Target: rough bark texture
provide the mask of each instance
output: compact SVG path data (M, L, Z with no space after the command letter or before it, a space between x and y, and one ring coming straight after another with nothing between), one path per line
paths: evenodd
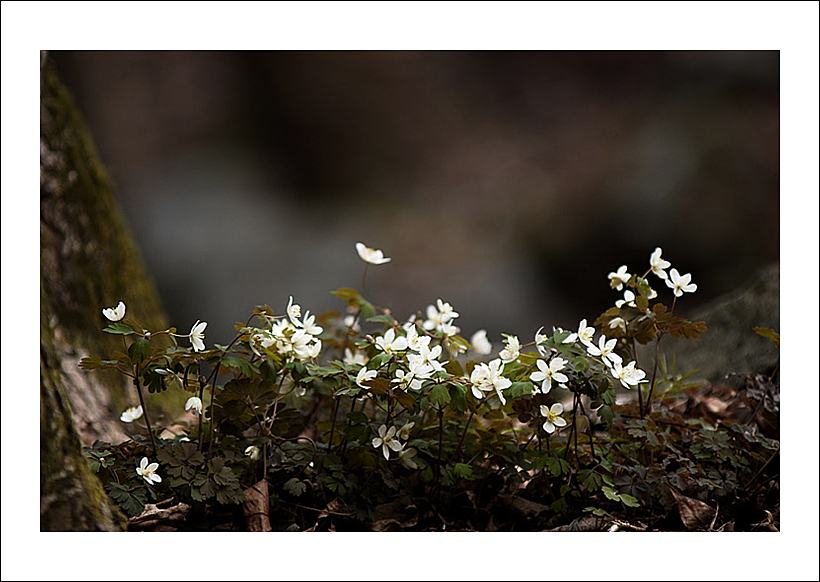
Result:
M99 439L115 442L126 438L118 420L119 411L134 400L122 379L114 375L84 373L77 368L78 359L88 354L103 355L122 349L121 338L99 333L103 324L100 307L114 305L121 299L127 301L129 312L156 329L165 325L160 302L114 200L110 183L98 160L97 154L74 104L45 56L41 68L41 465L41 530L115 530L124 528L124 519L109 503L101 485L82 456L81 441L87 444ZM152 399L152 405L162 411L163 403Z

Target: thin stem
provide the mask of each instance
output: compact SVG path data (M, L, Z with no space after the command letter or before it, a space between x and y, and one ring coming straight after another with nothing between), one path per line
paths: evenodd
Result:
M211 388L210 403L209 407L211 415L211 419L209 435L209 453L211 450L213 445L216 416L216 411L214 407L214 401L216 386L221 365L221 357L214 370L213 376L213 380L211 384Z
M642 386L639 384L637 388L639 408L639 413L642 420L644 417L644 408L642 391ZM636 364L635 364L637 368L640 368L638 361L637 347L634 335L631 339L632 343L633 353L633 358Z
M332 450L337 418L340 402L340 397L334 397L335 402L332 414L331 427L328 445L328 451Z
M366 279L368 271L369 263L365 262L365 266L362 279L362 294L366 293L365 292L366 286Z
M441 474L442 455L443 445L443 409L440 404L438 407L438 452L436 468L436 473L437 485L440 489L441 482L440 480Z
M650 389L647 398L645 409L645 413L648 414L651 412L651 402L655 387L655 383L658 369L659 355L659 345L665 334L661 333L656 341L655 348L653 371L650 383ZM670 310L670 316L673 314L676 306L677 297L674 297L671 309Z
M576 460L580 468L580 459L578 453L578 431L576 426L573 432L574 442L574 449ZM573 409L573 424L576 425L577 419L577 409L580 396L576 394Z
M593 431L592 426L592 422L590 417L587 413L584 406L582 401L579 396L579 404L581 409L581 413L586 417L588 425L588 432L590 448L593 462L597 461L595 453Z
M463 446L468 429L473 418L476 412L480 406L480 404L476 409L472 410L470 415L466 423L457 448L456 459L457 457L460 461L462 457L462 452Z
M571 423L570 433L567 438L567 443L563 457L568 458L570 447L572 445L574 436L576 460L578 462L577 443L577 428L576 424L577 416L577 395L573 394L572 424Z
M202 426L203 422L204 410L198 416L198 431L197 433L199 441L199 451L202 452L204 444L203 434L203 430ZM199 396L200 402L202 402L204 397L204 390L206 385L202 376L198 368ZM187 384L187 377L188 371L186 367L186 371L184 380Z
M142 408L147 430L149 435L153 451L155 458L157 455L157 448L147 410L140 381L139 382L140 372L140 365L136 363L134 383L138 393L140 404Z
M341 449L342 454L346 451L348 443L348 433L350 429L351 423L350 416L354 413L356 405L356 398L351 396L351 405L348 414L345 432Z
M388 428L392 419L393 400L390 392L388 390L387 397L387 406L385 424Z

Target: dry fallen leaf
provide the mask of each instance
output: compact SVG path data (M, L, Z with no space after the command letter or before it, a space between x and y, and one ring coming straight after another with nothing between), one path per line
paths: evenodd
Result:
M704 528L708 528L715 514L715 509L702 501L685 496L681 492L670 486L669 488L674 498L679 511L680 517L685 527L689 530L695 530Z
M272 531L269 518L269 503L268 480L263 480L244 490L245 500L243 505L243 509L247 525L249 531L256 532L267 532Z

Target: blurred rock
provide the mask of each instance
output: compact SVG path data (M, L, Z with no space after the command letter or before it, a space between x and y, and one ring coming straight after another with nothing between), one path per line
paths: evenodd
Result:
M745 374L771 373L777 365L780 354L774 344L752 331L756 327L765 327L780 331L780 272L779 263L760 270L753 279L734 292L722 296L688 317L694 320L704 320L710 328L698 341L692 341L670 338L664 341L662 349L670 357L676 358L679 372L697 369L697 377L715 381L733 373Z

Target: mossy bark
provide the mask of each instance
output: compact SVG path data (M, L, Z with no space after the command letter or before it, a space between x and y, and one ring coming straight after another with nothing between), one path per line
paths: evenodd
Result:
M63 379L62 367L48 323L51 319L47 303L41 300L41 350L40 441L41 468L40 485L41 495L40 508L41 516L40 523L41 531L112 531L123 530L126 524L125 519L108 498L100 482L93 473L82 454L79 439L75 429Z
M103 323L100 307L114 305L121 299L127 302L129 312L154 330L166 326L160 302L112 194L112 189L84 124L69 95L45 57L41 67L41 439L41 530L116 530L125 527L121 514L111 506L101 485L82 456L81 444L100 439L115 442L125 438L118 419L119 412L132 400L127 384L120 376L82 372L76 367L80 358L89 354L104 356L122 349L121 338L99 333Z

